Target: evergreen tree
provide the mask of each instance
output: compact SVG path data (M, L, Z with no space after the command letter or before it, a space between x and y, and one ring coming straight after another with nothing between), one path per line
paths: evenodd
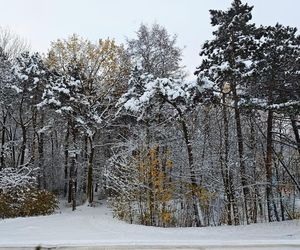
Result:
M198 77L200 84L204 84L208 80L213 82L211 89L223 96L223 105L227 105L225 96L229 94L233 101L233 106L235 114L237 142L239 159L241 181L243 188L245 215L247 223L250 223L249 213L250 205L250 191L248 187L244 149L244 142L242 128L241 112L238 105L240 98L239 94L245 87L243 80L243 76L249 65L249 59L251 52L255 48L252 37L255 29L255 25L249 23L252 17L251 12L253 7L243 3L239 0L234 0L231 6L227 11L213 10L210 11L211 17L211 24L217 28L213 33L214 37L211 41L207 41L204 45L200 54L203 58L203 62L197 69L195 73ZM232 199L233 191L231 187L227 187L229 182L225 180L225 189L227 189L229 203ZM239 218L235 208L234 217L235 224L239 224ZM228 209L228 218L231 213ZM228 118L224 118L225 124ZM226 179L230 181L229 175ZM225 160L225 165L229 164Z
M297 29L276 24L275 26L261 27L256 31L256 49L252 56L252 63L248 73L249 81L245 95L245 101L246 105L263 110L267 110L266 154L265 165L267 183L266 192L267 197L268 217L269 221L279 220L279 216L277 210L274 200L274 190L275 185L274 181L273 158L274 145L273 143L274 137L273 133L274 123L274 112L281 112L293 114L298 110L300 105L299 98L299 38L296 34Z

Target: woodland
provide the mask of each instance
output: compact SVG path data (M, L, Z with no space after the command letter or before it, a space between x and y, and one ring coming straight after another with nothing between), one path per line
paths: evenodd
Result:
M94 42L75 34L52 42L47 54L29 51L27 43L8 29L0 29L0 218L51 214L56 211L59 201L63 201L74 211L78 205L86 203L96 207L98 200L106 200L112 210L115 217L131 223L163 227L193 227L245 224L300 219L300 37L296 28L277 24L273 26L258 25L252 22L252 7L239 0L234 0L227 10L210 10L211 24L214 28L212 39L206 41L194 56L200 59L193 76L188 76L182 61L182 49L178 47L176 35L169 34L166 28L156 23L151 25L141 24L134 38L128 38L126 44L119 44L113 39L100 39Z

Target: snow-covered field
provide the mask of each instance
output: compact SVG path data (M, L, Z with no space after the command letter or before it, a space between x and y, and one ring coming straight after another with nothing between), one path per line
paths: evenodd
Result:
M159 228L136 225L131 225L113 218L110 211L104 204L100 206L93 208L85 206L80 206L74 213L68 209L64 209L59 213L52 215L26 218L6 219L0 221L0 249L19 249L22 247L32 248L39 245L50 248L65 249L72 247L79 249L173 249L177 247L181 249L286 249L300 249L300 220L277 223L260 224L245 226L228 226L205 228Z

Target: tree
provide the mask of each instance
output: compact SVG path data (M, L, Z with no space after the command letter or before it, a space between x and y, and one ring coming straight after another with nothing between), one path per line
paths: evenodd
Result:
M37 119L39 115L36 105L41 102L42 95L48 76L48 72L40 55L37 53L30 55L29 52L24 52L16 59L16 63L12 70L16 80L10 87L15 90L16 103L18 112L13 117L14 121L20 126L22 133L22 144L20 149L20 153L18 157L18 164L22 167L25 163L26 150L28 135L28 128L31 124L33 127L33 134L31 154L28 162L33 163L35 160L36 140L37 132ZM42 153L40 150L39 166L42 171L42 164L43 158ZM41 144L39 147L43 147Z
M268 221L279 220L279 219L273 196L274 179L273 176L273 153L274 149L273 143L274 113L283 110L293 112L299 108L298 80L299 64L299 38L296 34L297 29L276 24L276 26L260 27L257 31L257 37L255 41L257 48L254 53L249 75L252 81L249 85L245 96L246 104L259 109L267 110L266 150L266 157L265 161L266 177L268 184L266 188L268 215Z
M69 188L69 200L75 202L75 198L70 195L70 190L75 190L76 182L76 159L79 152L76 148L78 132L81 132L86 140L87 145L85 148L87 171L87 200L91 203L93 200L93 167L95 147L94 142L95 137L101 127L102 129L109 124L109 119L113 117L114 103L116 99L122 92L123 84L126 79L127 72L130 65L128 57L122 46L117 46L113 40L100 40L95 44L74 35L67 40L63 41L59 40L53 44L47 59L47 63L51 69L58 73L58 77L47 89L44 96L44 100L40 105L51 105L66 118L68 125L65 142L65 178L67 181L68 166L69 156L72 156L71 163L70 173L69 177L71 181ZM73 153L68 149L69 145L70 133L72 134ZM75 203L72 208L75 209Z
M250 192L248 187L244 149L244 142L242 128L241 112L238 104L240 99L239 92L244 88L243 77L243 73L248 68L250 52L255 48L252 41L252 36L255 29L254 24L248 24L252 17L251 12L253 8L247 4L243 4L240 0L234 0L231 6L227 11L211 10L211 25L218 27L213 33L214 39L205 43L200 54L204 59L202 63L197 69L196 73L200 82L207 79L213 82L213 89L223 95L223 105L226 105L224 96L227 92L226 87L233 98L233 107L235 115L237 141L238 149L241 180L243 188L245 215L247 223L250 223L249 213L250 199ZM239 224L236 211L235 211L235 224ZM228 210L228 214L232 213Z
M133 62L138 65L146 72L151 73L154 77L167 78L173 76L179 73L182 73L180 65L182 53L181 54L181 49L176 46L176 36L171 36L164 27L154 23L151 27L141 24L141 25L136 33L138 38L128 40L128 50Z
M188 127L187 118L184 114L187 110L189 105L193 104L194 98L198 98L198 92L196 86L193 82L185 83L182 79L170 78L155 78L152 74L140 73L144 71L137 68L133 72L131 80L129 82L129 90L120 99L118 105L132 112L137 115L139 120L143 119L146 124L147 124L153 120L153 116L157 111L162 112L162 106L166 106L172 113L174 117L177 117L177 120L181 126L182 132L187 150L188 166L190 173L190 177L192 193L194 214L195 218L195 225L200 226L201 224L195 191L198 187L195 170L195 166L190 132Z
M6 152L6 140L7 128L6 126L8 118L8 108L10 100L11 92L9 95L8 92L9 88L10 90L9 84L11 84L14 79L11 69L12 65L3 49L0 46L0 94L1 124L1 137L0 166L0 170L2 170L6 165L5 158Z
M29 50L29 45L27 41L18 35L13 32L8 28L5 28L0 26L0 46L10 61L14 59L22 53Z

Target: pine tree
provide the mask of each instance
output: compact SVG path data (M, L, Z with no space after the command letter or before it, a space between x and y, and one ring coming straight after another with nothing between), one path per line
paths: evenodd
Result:
M17 111L13 118L20 127L22 136L22 142L17 164L21 166L25 165L26 154L26 150L28 142L28 130L31 125L33 129L33 136L30 150L32 155L28 156L28 163L33 164L37 162L35 153L37 145L37 122L38 116L42 116L38 111L36 105L41 101L42 95L48 76L48 72L39 53L30 54L29 52L24 52L16 59L16 63L12 70L16 80L10 87L16 92L14 93L15 99L15 104L18 108L14 109ZM43 159L38 159L41 172L43 167L41 164ZM42 158L41 154L39 158ZM42 118L40 118L41 122Z
M257 48L252 56L252 63L248 75L250 78L248 87L245 93L245 101L246 105L267 111L266 148L266 155L265 164L267 185L266 189L268 214L268 221L280 220L277 210L274 200L274 187L273 152L274 151L273 138L274 116L275 112L282 112L293 113L299 109L300 102L299 101L299 84L298 80L299 76L299 37L296 36L297 29L276 24L275 26L261 27L256 31L256 39L254 40Z
M247 4L243 4L240 0L234 0L231 6L227 11L213 10L210 11L211 17L211 24L217 28L213 33L214 37L211 41L207 41L204 45L200 54L204 59L202 63L197 69L195 73L198 77L200 84L208 80L213 82L212 89L223 96L223 105L227 105L225 102L225 95L230 94L233 101L233 107L235 115L237 141L239 160L241 181L243 189L245 215L247 223L250 223L249 213L250 205L250 191L248 187L244 149L244 142L242 128L241 112L238 104L240 99L239 93L244 88L243 79L243 73L247 70L252 49L255 49L252 38L255 28L254 24L248 24L252 17L251 12L253 8ZM235 224L239 224L237 210L234 214ZM228 195L228 200L232 200L229 197L233 195L231 190ZM232 212L228 211L228 215ZM230 180L230 177L225 178ZM229 186L228 190L232 189Z

